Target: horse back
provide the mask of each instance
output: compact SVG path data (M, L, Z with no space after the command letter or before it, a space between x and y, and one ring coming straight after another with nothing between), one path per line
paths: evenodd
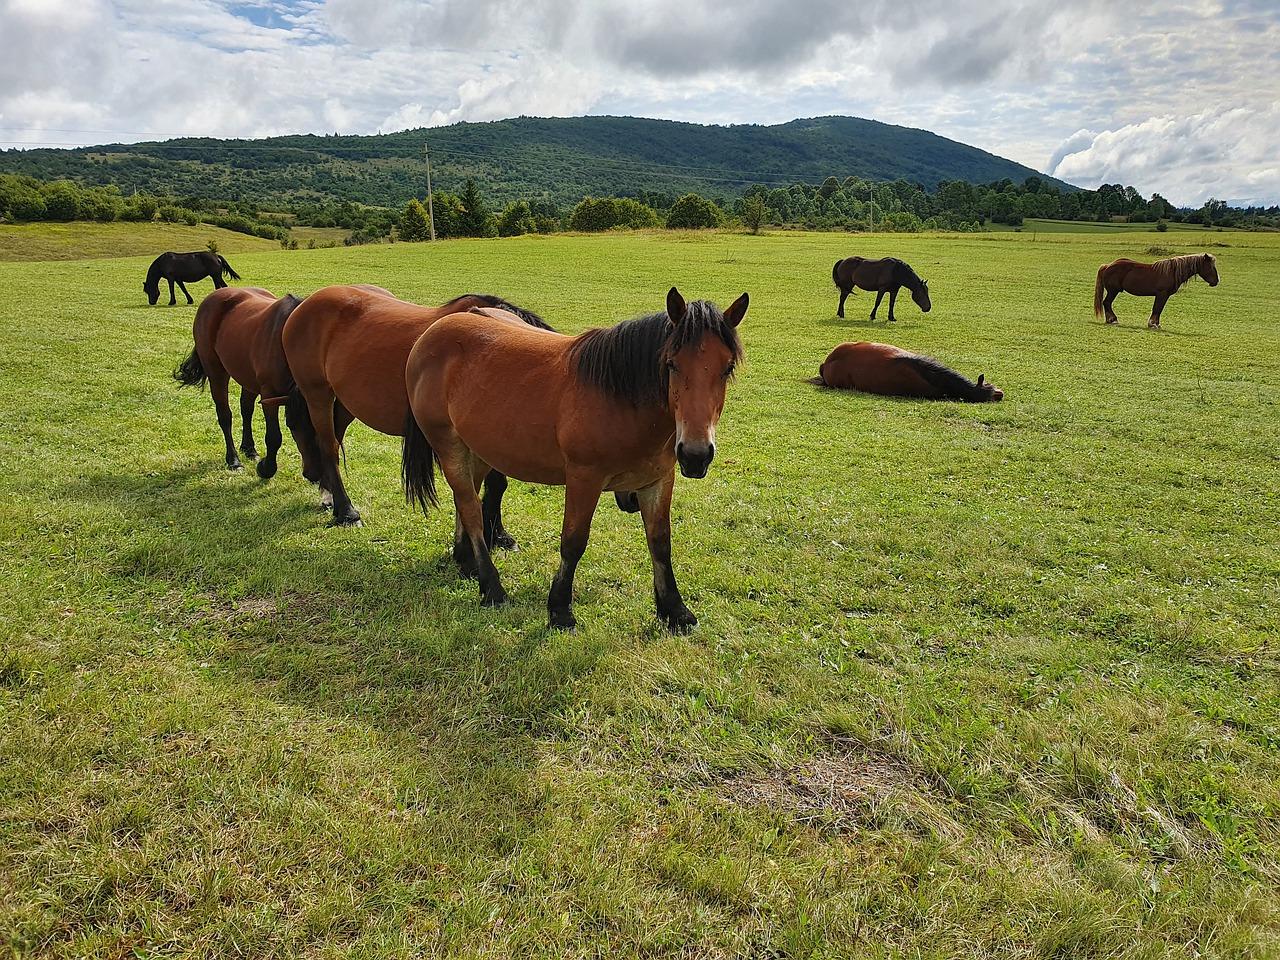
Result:
M915 356L892 345L872 342L843 343L834 349L820 368L820 375L824 383L830 387L891 396L936 397L936 390L912 361Z

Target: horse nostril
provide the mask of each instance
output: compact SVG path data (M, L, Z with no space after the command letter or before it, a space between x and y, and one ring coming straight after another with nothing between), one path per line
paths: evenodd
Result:
M675 451L677 458L682 458L684 454L684 446L683 442L677 442Z

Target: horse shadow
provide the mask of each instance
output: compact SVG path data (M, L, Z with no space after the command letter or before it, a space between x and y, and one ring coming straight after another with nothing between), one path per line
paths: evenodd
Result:
M315 714L378 729L382 736L431 744L414 762L426 766L423 777L450 785L450 803L508 811L502 835L515 839L530 820L520 800L536 797L530 773L536 737L555 722L575 679L594 668L605 647L579 637L526 628L528 610L522 601L509 611L480 610L475 582L460 578L450 559L423 558L418 545L349 535L350 531L325 529L309 488L300 482L264 484L245 474L228 474L210 465L190 465L146 473L97 473L70 482L57 492L67 500L119 513L122 535L107 574L132 586L135 598L162 634L187 638L191 655L250 685L258 694Z

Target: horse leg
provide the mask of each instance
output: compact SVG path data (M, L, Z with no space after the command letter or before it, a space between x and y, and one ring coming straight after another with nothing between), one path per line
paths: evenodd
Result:
M503 496L508 486L508 478L497 470L490 472L484 481L483 487L484 491L482 502L486 543L493 549L497 548L509 550L517 550L517 543L503 526L501 509Z
M462 540L469 542L474 573L479 581L482 606L499 606L507 601L507 596L491 558L484 536L483 508L478 494L479 482L489 471L488 465L480 461L454 434L452 441L441 442L439 437L430 437L432 449L436 451L441 470L453 493L456 513L455 542L454 555L465 575L469 573L468 567L460 557L464 549L459 547Z
M1118 289L1112 290L1108 289L1106 296L1103 302L1105 322L1107 324L1113 324L1117 322L1118 318L1112 308L1112 304L1121 291Z
M215 406L218 422L224 438L225 446L225 461L228 469L234 471L242 470L242 465L236 453L232 438L232 414L229 403L229 377L225 370L209 371L209 380L210 394Z
M1152 314L1148 324L1149 329L1160 329L1160 320L1162 312L1169 298L1169 295L1157 295L1154 302Z
M279 404L271 404L263 407L263 412L266 425L266 455L257 464L257 472L260 478L264 480L272 478L277 470L277 456L282 443L282 435L279 422Z
M252 429L254 411L257 395L246 388L242 387L240 398L240 410L242 418L242 436L240 450L248 459L257 459L257 454Z
M674 632L686 632L698 623L697 618L684 604L675 579L671 563L670 507L674 483L674 474L637 493L653 568L654 593L657 616Z
M185 286L185 284L182 280L178 280L177 282L187 300L188 305L190 305L194 302L189 292Z
M888 320L895 323L896 319L894 309L899 288L896 286L889 290L889 305Z
M884 290L878 290L876 300L870 315L870 320L874 321L876 317L876 314L884 296Z
M333 518L329 521L329 526L342 526L361 525L360 515L351 502L345 490L339 467L339 444L335 429L335 401L332 393L326 390L323 398L307 397L308 408L315 431L315 442L319 455L321 470L319 483L322 490L332 500Z
M572 609L573 582L576 568L587 546L592 518L602 491L601 485L593 479L571 475L567 479L561 545L561 564L553 580L548 598L549 623L552 628L571 630L577 625Z
M170 293L171 297L169 302L169 306L176 305L176 298L174 280L169 277L168 282L170 289Z
M837 313L837 317L844 318L845 314L844 310L847 297L851 294L851 289L841 288L840 294L840 298Z

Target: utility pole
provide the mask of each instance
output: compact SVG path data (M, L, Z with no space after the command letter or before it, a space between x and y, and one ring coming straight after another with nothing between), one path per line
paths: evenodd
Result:
M434 223L430 162L428 148L424 142L424 155L426 162L428 210L430 229L430 240L435 242L436 238Z

